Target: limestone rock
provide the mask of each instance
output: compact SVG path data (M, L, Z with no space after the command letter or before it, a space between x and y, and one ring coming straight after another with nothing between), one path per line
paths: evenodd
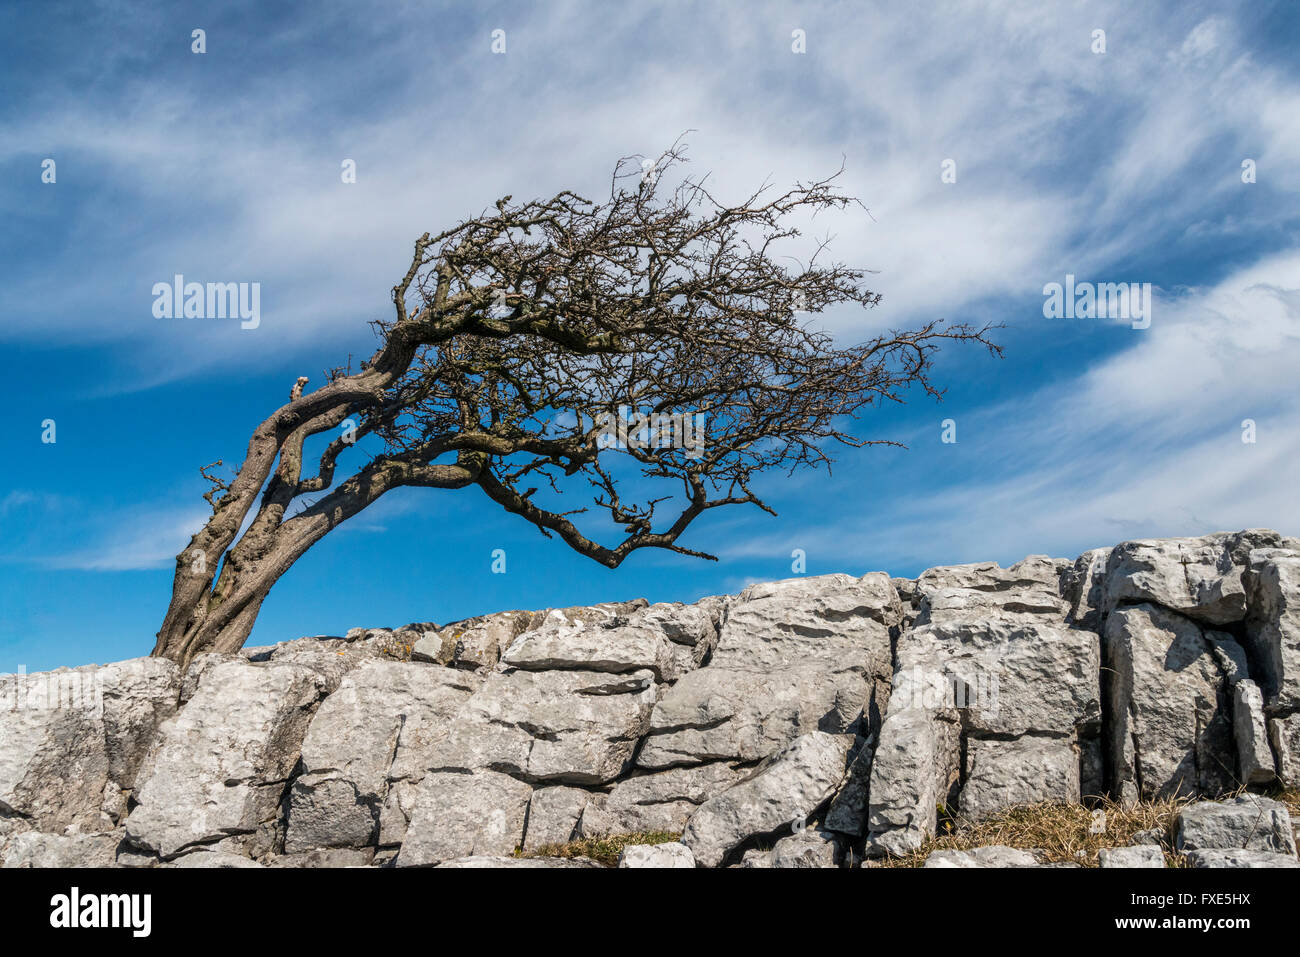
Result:
M694 856L686 845L676 842L654 845L628 845L622 850L617 864L618 868L695 868L696 864Z
M924 868L988 868L1033 867L1040 866L1033 852L999 845L989 845L966 851L956 850L939 850L930 854L925 861Z
M1116 609L1108 615L1106 637L1107 667L1111 669L1111 777L1122 799L1129 800L1216 794L1234 787L1236 778L1229 686L1248 672L1244 651L1226 632L1203 631L1195 622L1162 608L1144 604Z
M1243 849L1207 849L1192 851L1186 855L1188 864L1191 868L1295 868L1300 867L1300 861L1294 855L1259 850Z
M397 777L423 775L421 755L427 754L435 741L444 736L460 707L483 682L477 675L453 669L373 658L358 665L320 706L303 741L301 773L291 789L285 845L289 853L321 847L364 847L377 842L380 810L387 796L390 769L398 755Z
M532 792L523 847L525 852L533 852L544 846L565 844L573 838L586 808L593 797L592 792L577 788L561 786L537 788Z
M17 834L8 844L3 859L3 868L102 868L116 866L116 852L122 837L122 831L115 832L65 835L30 832Z
M426 775L419 787L406 835L396 861L397 867L424 866L465 857L510 855L521 845L532 787L500 772L483 770L472 773L437 772Z
M1182 851L1213 849L1254 850L1296 855L1296 846L1291 819L1285 805L1272 799L1250 794L1223 801L1194 803L1183 808L1175 821L1175 846Z
M1253 660L1259 664L1260 674L1255 676L1261 688L1268 711L1275 716L1300 712L1300 552L1287 550L1253 552L1247 579L1250 589L1247 634Z
M1284 718L1270 718L1268 722L1269 740L1276 758L1277 774L1282 784L1287 787L1294 788L1300 787L1300 712Z
M509 611L472 618L439 628L424 630L412 646L411 660L435 663L456 668L489 671L496 666L502 654L528 625L534 615L525 611Z
M627 777L617 782L608 794L593 795L583 811L579 831L584 838L614 834L658 832L665 833L681 833L690 817L700 805L743 780L754 769L725 762L718 762Z
M777 841L770 852L767 866L774 869L802 869L833 868L837 866L838 849L836 836L828 831L818 828L809 827Z
M1266 720L1263 708L1263 697L1257 685L1249 679L1241 679L1233 687L1233 702L1232 706L1233 726L1241 782L1247 785L1268 783L1275 777L1273 753L1270 748Z
M751 837L770 833L792 822L804 820L832 796L844 777L848 756L854 745L853 736L813 732L797 738L784 750L775 755L750 777L706 802L694 813L687 824L682 840L704 866L717 867L733 849Z
M1204 624L1221 626L1243 621L1246 617L1246 592L1243 576L1252 549L1281 547L1283 540L1275 531L1255 529L1234 533L1218 533L1197 538L1143 540L1124 542L1114 548L1108 562L1103 593L1104 608L1108 613L1123 604L1145 603L1158 605Z
M237 853L202 849L196 849L177 858L165 866L191 869L260 869L265 866Z
M1099 867L1104 868L1162 868L1166 867L1163 851L1158 845L1145 844L1126 847L1104 848L1099 851Z
M1079 757L1076 748L1066 739L1026 735L1012 740L988 739L969 739L967 745L967 777L960 793L959 805L962 816L970 820L979 820L1012 805L1046 802L1076 803L1080 800Z
M490 674L480 690L464 703L445 738L431 746L427 763L430 768L464 771L490 769L506 772L534 783L601 785L617 778L630 766L637 743L648 728L656 693L653 673L647 670L621 675L584 671L507 671Z
M135 795L138 805L126 821L129 842L168 859L194 845L210 844L227 837L253 835L276 816L285 785L299 757L299 749L312 714L325 689L326 681L317 671L297 664L256 664L225 662L210 668L188 706L160 727L154 750L147 760Z

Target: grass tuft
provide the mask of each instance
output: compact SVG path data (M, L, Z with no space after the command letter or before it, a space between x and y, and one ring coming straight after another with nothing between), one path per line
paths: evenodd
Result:
M1168 800L1124 806L1110 802L1099 802L1094 808L1078 804L1037 804L1014 807L983 820L969 821L940 813L940 833L930 839L919 849L906 856L865 862L866 867L921 867L931 852L944 849L969 850L982 846L1001 845L1024 849L1038 849L1044 863L1076 863L1086 867L1098 867L1098 852L1104 848L1130 846L1139 831L1157 829L1167 839L1177 813L1187 800ZM1171 867L1185 866L1182 857L1166 850L1166 864ZM1104 823L1099 829L1097 811L1104 813Z

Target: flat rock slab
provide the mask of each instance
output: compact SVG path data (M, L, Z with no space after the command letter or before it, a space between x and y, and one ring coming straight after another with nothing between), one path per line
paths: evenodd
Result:
M1099 850L1099 867L1104 868L1126 868L1130 869L1147 868L1165 868L1166 864L1162 849L1156 845L1138 845L1129 847L1107 848Z
M1032 851L997 845L990 845L965 851L959 850L941 850L931 853L925 861L924 868L991 868L1036 867L1041 866Z
M1300 867L1300 860L1292 855L1256 850L1246 850L1207 849L1192 851L1187 854L1188 866L1195 868L1295 868Z
M449 733L431 748L426 762L431 769L454 771L488 769L506 772L536 784L601 785L615 780L631 765L636 746L648 728L656 696L654 677L648 669L623 675L584 671L532 671L510 670L490 675L480 690L467 700L453 720Z
M1233 850L1245 849L1296 855L1296 846L1291 818L1285 805L1271 799L1253 795L1242 795L1233 799L1217 802L1202 802L1189 805L1181 810L1175 822L1174 846L1183 851L1214 849Z
M671 842L657 845L630 845L623 848L617 864L618 868L679 868L694 869L696 865L695 858L689 848L681 843Z

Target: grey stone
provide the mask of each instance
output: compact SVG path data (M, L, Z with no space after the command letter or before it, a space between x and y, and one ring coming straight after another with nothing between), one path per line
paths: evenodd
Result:
M1162 849L1157 845L1144 844L1135 846L1112 848L1104 848L1099 851L1099 867L1104 868L1162 868L1166 866Z
M290 853L321 847L363 847L376 843L381 809L387 797L390 771L399 756L395 777L423 776L422 758L445 733L462 705L483 682L476 674L442 667L373 658L357 665L320 707L310 725L301 751L301 771L290 792L285 848Z
M1182 851L1213 849L1246 849L1296 855L1296 846L1291 819L1285 805L1268 798L1249 794L1218 802L1201 802L1188 805L1181 810L1175 821L1175 846Z
M1189 852L1186 856L1188 865L1193 868L1300 868L1300 861L1294 855L1259 850L1241 849L1206 849Z
M585 809L593 797L592 792L577 788L561 786L537 788L532 792L523 847L525 852L531 853L544 846L563 845L573 839Z
M695 868L696 864L693 854L686 845L676 842L654 845L629 845L623 848L617 864L618 868Z
M188 848L235 836L255 836L275 820L287 780L298 760L301 741L327 683L317 671L295 664L257 664L224 662L209 669L189 705L161 726L153 752L147 757L135 795L138 805L126 821L130 843L168 859Z
M1247 634L1253 660L1259 664L1260 675L1254 676L1261 687L1267 709L1273 717L1300 711L1300 552L1273 550L1252 553L1251 565L1246 577L1250 589Z
M1040 866L1033 852L999 845L990 845L965 851L959 850L938 850L928 855L923 868L994 868L1035 867Z
M165 865L169 867L192 869L262 869L264 865L236 853L203 849L196 849L177 858Z
M444 861L473 856L508 856L521 846L532 787L503 773L483 770L472 773L429 773L421 782L401 849L396 860L397 867L426 866Z
M523 611L509 611L469 619L437 628L423 630L413 645L411 654L412 660L474 670L489 671L496 666L502 654L528 625L534 613Z
M1269 741L1267 725L1263 707L1263 697L1257 685L1249 679L1240 679L1233 687L1233 701L1232 710L1234 735L1241 783L1248 785L1269 783L1275 777L1274 760Z
M1202 630L1195 622L1162 608L1144 604L1116 609L1108 615L1106 637L1107 667L1111 669L1111 778L1120 797L1126 801L1218 794L1235 786L1236 777L1229 686L1248 672L1243 649L1226 633Z
M491 674L482 687L461 708L445 738L431 746L427 762L430 768L442 770L498 769L537 784L601 785L617 778L630 766L638 741L647 730L657 691L652 674L649 670L622 675L583 671L555 671L533 672L513 670Z
M3 868L103 868L116 866L116 853L122 837L121 831L102 833L61 835L32 832L19 833L8 843L3 858Z
M522 858L507 856L478 855L444 861L436 866L443 868L478 869L514 868L531 869L577 869L604 868L599 862L585 858Z
M836 837L830 832L817 828L809 827L776 841L770 853L767 866L774 869L790 869L833 868L837 866L838 851Z
M854 744L852 736L813 732L795 739L788 747L771 758L751 776L703 804L688 821L682 840L692 851L699 862L708 867L718 867L730 852L751 837L770 833L793 822L805 820L832 796L844 777L848 756Z
M971 820L980 820L1010 806L1043 802L1076 803L1080 800L1079 755L1068 739L1026 735L1012 740L967 739L967 777L960 793L959 805L962 816Z
M681 833L692 814L705 802L740 782L752 772L754 768L719 762L626 777L615 784L608 794L594 794L583 812L579 830L583 837L636 833Z

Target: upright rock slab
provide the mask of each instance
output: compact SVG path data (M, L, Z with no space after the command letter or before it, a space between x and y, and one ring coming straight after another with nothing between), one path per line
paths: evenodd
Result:
M843 778L854 741L853 736L814 732L797 738L747 779L706 802L690 817L681 841L690 848L697 861L707 867L718 867L729 854L751 837L771 833L796 821L804 821L832 796Z
M492 771L479 771L474 773L431 773L421 782L405 838L396 861L397 867L427 866L465 857L510 855L521 845L532 787L510 776Z
M1248 673L1245 655L1239 644L1227 633L1203 630L1194 622L1165 608L1145 604L1115 609L1108 615L1106 638L1107 666L1110 670L1111 724L1110 748L1111 778L1120 799L1130 801L1217 794L1235 787L1236 765L1231 705L1231 685Z
M301 750L302 772L291 787L285 844L289 854L315 848L366 847L377 842L381 808L387 796L390 772L396 756L400 753L399 777L424 774L419 755L427 754L433 743L445 735L461 706L483 681L474 673L437 666L373 659L360 664L322 704L311 723Z
M286 783L299 757L299 750L312 715L328 684L316 670L297 664L257 664L226 662L211 666L187 707L160 727L157 741L140 774L136 807L127 820L128 842L167 859L195 846L235 837L235 844L261 845L266 839L254 837L259 830L273 829Z

